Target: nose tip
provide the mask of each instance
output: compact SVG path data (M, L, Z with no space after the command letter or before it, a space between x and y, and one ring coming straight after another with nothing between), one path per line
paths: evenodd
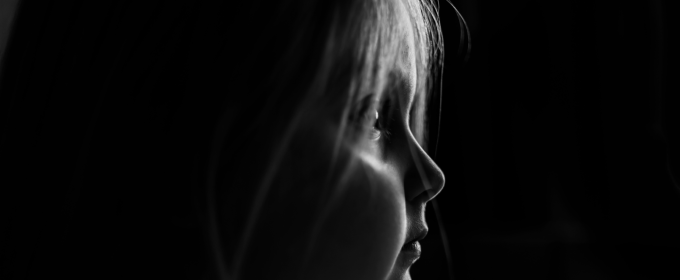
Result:
M407 172L404 182L406 190L407 198L409 201L426 203L438 195L443 189L445 182L444 174L434 161L421 150L418 156L414 157L412 166Z
M433 175L429 176L429 182L423 182L425 190L423 194L425 197L426 202L431 200L439 194L443 189L445 182L445 178L443 173L436 164L432 161L434 171L432 171Z
M443 190L445 183L445 177L443 173L439 167L433 162L434 166L435 170L436 169L433 181L431 183L428 190L427 190L430 196L429 200L433 199L436 196Z

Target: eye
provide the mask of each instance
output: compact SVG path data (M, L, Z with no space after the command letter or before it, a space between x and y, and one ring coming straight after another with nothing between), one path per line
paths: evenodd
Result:
M366 123L368 129L369 127L369 136L371 140L379 140L381 136L380 121L380 116L378 110L373 110L371 111L366 113L367 117L367 121Z
M358 113L358 120L361 128L366 134L369 139L376 141L389 136L388 126L389 114L389 99L379 100L375 100L375 96L369 96L363 100Z

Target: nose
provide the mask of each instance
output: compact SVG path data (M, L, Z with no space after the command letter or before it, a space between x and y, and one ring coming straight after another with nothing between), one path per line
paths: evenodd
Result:
M404 182L405 193L407 201L415 203L425 203L431 200L441 192L445 183L445 178L443 173L437 165L415 140L412 138L409 144L410 156L410 164L405 173Z

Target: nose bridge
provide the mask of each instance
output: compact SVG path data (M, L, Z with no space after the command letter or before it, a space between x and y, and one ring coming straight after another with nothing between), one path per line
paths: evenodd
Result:
M444 187L445 178L442 171L417 142L413 136L411 135L408 145L409 147L409 161L410 159L409 169L406 176L410 177L405 180L407 199L412 200L421 196L425 196L423 201L426 202L434 198Z

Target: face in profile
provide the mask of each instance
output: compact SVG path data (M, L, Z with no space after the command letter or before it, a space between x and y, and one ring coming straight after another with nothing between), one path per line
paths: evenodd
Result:
M237 242L234 266L236 278L263 279L274 277L289 279L367 279L410 279L409 269L420 256L421 248L418 241L426 236L428 229L424 214L426 203L436 196L444 187L444 175L423 148L426 130L425 107L427 93L419 85L425 81L420 67L423 49L417 43L414 25L401 1L386 1L395 5L395 20L384 26L398 26L394 36L388 36L389 42L381 45L390 56L375 55L376 60L365 59L376 67L371 75L356 75L355 88L344 84L333 84L331 88L354 88L353 95L345 102L319 102L296 111L299 115L292 122L295 128L279 140L284 149L270 157L267 163L275 167L273 172L265 171L260 186L271 186L266 188L267 194L254 209L243 233L244 239Z
M318 166L330 161L335 163L332 168L338 175L333 179L337 185L330 201L324 211L314 239L314 252L309 263L311 279L410 279L409 268L420 256L421 248L418 240L424 238L428 230L424 215L426 203L436 196L444 187L444 177L441 171L423 149L425 92L420 92L416 86L419 78L416 66L416 49L412 31L405 27L398 45L397 58L383 70L384 86L358 94L355 102L349 105L346 124L341 144L337 146L339 123L330 112L338 112L338 108L322 109L306 123L295 139L294 146L311 147L323 147L316 150L309 150L308 163Z

